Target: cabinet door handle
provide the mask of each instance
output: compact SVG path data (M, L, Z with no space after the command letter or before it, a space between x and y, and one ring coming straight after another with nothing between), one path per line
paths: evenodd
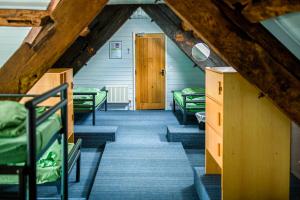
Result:
M218 156L221 157L221 145L222 144L218 143Z
M218 94L221 95L222 93L222 86L221 81L218 81L218 86L219 84L218 90Z
M221 114L222 113L218 112L218 125L221 126Z

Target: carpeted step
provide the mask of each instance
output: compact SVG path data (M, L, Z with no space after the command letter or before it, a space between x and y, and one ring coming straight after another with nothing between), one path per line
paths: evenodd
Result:
M195 148L204 149L205 147L205 131L198 128L198 126L190 125L168 125L167 128L167 138L168 142L181 142L184 148Z
M75 141L77 138L81 138L83 142L82 141L82 146L84 147L91 148L95 148L103 146L107 143L105 142L111 142L115 141L115 137L118 127L116 126L90 126L86 125L84 126L80 125L76 125L74 128Z
M205 175L205 171L204 167L195 167L194 170L194 185L198 194L199 199L216 200L220 200L221 198L221 175Z

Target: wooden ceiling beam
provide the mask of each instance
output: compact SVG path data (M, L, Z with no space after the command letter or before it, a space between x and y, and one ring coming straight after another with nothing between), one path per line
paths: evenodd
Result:
M18 9L0 9L0 26L5 26L26 27L33 27L46 25L48 23L52 21L50 15L49 11L45 10L38 10Z
M182 25L183 23L187 27L184 22L179 19L173 11L163 4L158 4L156 5L141 5L142 8L149 16L163 31L186 55L188 57L197 65L203 70L204 70L206 66L222 66L227 65L213 52L211 52L210 58L205 61L199 61L193 58L192 53L192 49L195 44L203 42L203 41L195 37L191 31L190 27L185 31Z
M217 0L213 0L213 2L219 9L229 20L231 22L241 29L241 31L245 33L252 39L263 47L274 59L288 70L292 74L298 79L300 80L300 60L293 54L276 38L264 27L259 23L251 23L239 12L230 8L227 4L222 1Z
M97 17L93 21L88 27L89 32L83 35L84 37L80 36L77 39L60 58L52 67L61 67L72 66L75 74L88 62L91 57L95 55L100 48L110 39L113 35L129 18L138 7L138 5L107 5Z
M61 0L51 0L47 8L48 11L52 12L57 6Z
M214 4L212 0L187 0L183 1L173 0L166 0L166 2L179 17L191 26L196 35L208 44L220 57L232 66L246 79L251 83L257 86L263 93L271 98L288 116L299 124L300 124L300 80L295 77L285 66L275 60L272 55L257 42L246 34L241 28L232 23L224 13Z
M56 23L42 30L40 34L47 36L47 40L39 42L35 48L27 43L23 43L20 47L3 66L0 70L0 93L26 93L33 85L57 60L64 52L76 39L82 30L93 20L106 4L108 0L91 0L87 1L77 0L62 0L51 14L55 22Z
M259 1L255 0L224 0L232 9L236 9L240 10L243 15L251 22L253 23L265 20L271 18L290 13L295 12L300 12L300 1L298 0L263 0Z
M38 37L40 32L42 31L43 27L39 26L40 27L35 27L31 28L31 29L25 38L23 42L28 44L31 45L32 45L37 37ZM51 0L47 8L47 11L51 14L55 8L56 8L60 1L61 0Z

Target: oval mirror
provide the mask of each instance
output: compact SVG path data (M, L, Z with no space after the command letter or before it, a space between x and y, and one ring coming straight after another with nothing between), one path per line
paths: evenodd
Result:
M208 59L210 55L210 50L208 46L204 43L197 43L192 49L192 54L193 58L197 60L198 61L204 61Z

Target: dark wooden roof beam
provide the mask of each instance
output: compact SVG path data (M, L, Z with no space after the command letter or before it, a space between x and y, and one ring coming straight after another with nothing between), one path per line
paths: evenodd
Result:
M61 0L51 14L55 22L55 23L44 27L39 33L36 40L35 39L32 46L27 43L23 43L19 48L0 69L0 93L26 93L45 72L53 66L53 65L66 50L73 43L84 28L89 25L107 3L107 0L90 0L86 1L78 0Z
M208 60L204 61L199 61L193 58L192 53L192 49L194 45L198 43L203 42L201 39L194 37L193 33L190 26L186 23L180 20L173 11L163 4L159 4L155 5L141 5L142 8L174 43L197 65L203 70L204 70L206 66L214 66L214 67L227 65L212 51L210 56Z
M139 6L137 5L107 5L98 16L94 19L92 23L82 31L80 36L77 39L67 50L53 66L54 67L61 67L72 66L74 73L78 72L89 60L90 58L94 56L97 52L113 35L129 18L133 13ZM88 29L88 32L84 31Z
M266 95L270 97L291 119L300 124L300 80L295 75L300 68L297 66L291 66L296 68L296 72L292 72L287 66L275 59L275 55L254 38L236 24L232 22L230 18L217 6L213 0L187 0L183 1L171 0L164 0L180 18L191 26L195 34L203 40L222 58L229 64L235 68L244 78L257 87Z

